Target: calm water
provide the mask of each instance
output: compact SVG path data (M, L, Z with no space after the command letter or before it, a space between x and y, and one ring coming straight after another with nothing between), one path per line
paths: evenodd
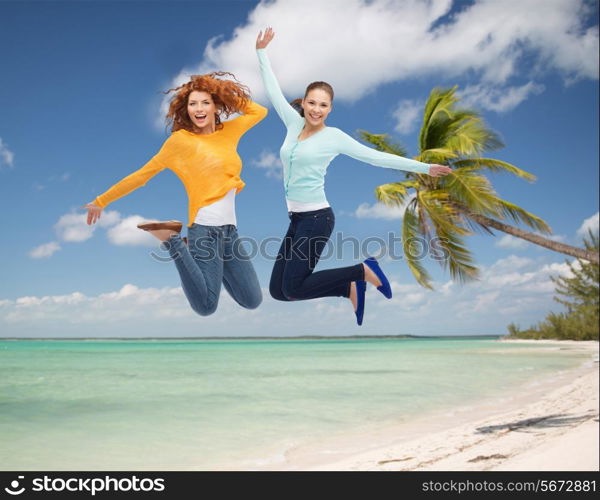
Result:
M323 438L352 429L373 427L407 421L430 412L494 396L579 364L587 357L579 353L551 351L541 353L531 345L502 344L489 340L387 339L339 339L331 340L254 340L0 341L0 470L120 469L183 469L248 468L281 458L284 451L308 439Z

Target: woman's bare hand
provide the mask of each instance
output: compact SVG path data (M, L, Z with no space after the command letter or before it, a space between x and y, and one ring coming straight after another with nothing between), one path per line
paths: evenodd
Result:
M90 225L94 224L101 216L103 208L98 206L93 203L87 203L83 208L88 211L87 218L87 224Z
M262 49L266 48L274 37L275 33L271 27L265 29L264 37L261 30L259 33L256 42L256 49Z
M447 175L451 173L452 173L452 169L450 167L442 165L435 164L431 164L430 167L429 171L429 175L433 177L439 177Z

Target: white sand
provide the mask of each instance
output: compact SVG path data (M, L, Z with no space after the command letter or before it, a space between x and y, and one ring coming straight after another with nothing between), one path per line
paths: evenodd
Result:
M599 471L599 403L598 342L542 341L515 341L553 344L546 348L566 349L583 349L591 356L582 366L562 374L519 396L509 397L504 402L484 403L474 408L457 409L453 414L437 415L421 421L382 430L376 434L347 436L288 453L286 464L273 467L278 469L313 470L413 470L422 471L437 470L458 471L499 470L532 471L569 470Z

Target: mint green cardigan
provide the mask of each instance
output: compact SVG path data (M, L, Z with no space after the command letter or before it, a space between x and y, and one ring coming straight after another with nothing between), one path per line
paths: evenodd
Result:
M279 152L284 169L283 177L286 198L293 201L306 202L326 202L324 187L324 178L330 162L340 153L364 162L377 166L425 174L429 172L430 165L373 149L360 143L336 127L326 127L308 138L299 142L298 137L304 126L305 120L286 100L274 75L265 48L257 50L263 82L270 100L275 110L287 128L286 138Z

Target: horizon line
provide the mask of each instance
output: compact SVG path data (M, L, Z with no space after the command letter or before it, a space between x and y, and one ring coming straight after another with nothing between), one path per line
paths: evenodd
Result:
M407 334L395 335L342 335L338 336L332 335L311 335L289 336L199 336L177 337L0 337L0 340L245 340L263 340L267 339L271 340L292 339L336 339L369 338L484 338L497 338L506 336L509 334L491 334L469 335L411 335Z

